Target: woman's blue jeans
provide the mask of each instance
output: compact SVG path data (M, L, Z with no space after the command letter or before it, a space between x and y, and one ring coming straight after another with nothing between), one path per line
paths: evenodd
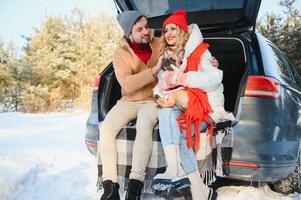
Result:
M196 160L193 148L189 148L187 147L187 143L186 132L181 133L178 125L177 118L184 112L181 110L176 106L175 106L171 108L161 108L159 111L159 126L160 136L163 147L170 144L174 144L179 145L180 154L181 162L183 168L186 174L193 172L197 170L198 170L197 160ZM208 126L207 123L202 121L200 125L200 129L202 133ZM194 126L190 126L192 127L192 133L194 136Z

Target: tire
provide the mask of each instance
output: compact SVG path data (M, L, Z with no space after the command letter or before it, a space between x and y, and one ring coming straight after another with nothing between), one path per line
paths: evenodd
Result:
M285 194L295 193L293 192L301 193L301 154L299 151L299 160L298 160L296 168L294 172L286 178L284 179L271 184L271 187L274 191Z

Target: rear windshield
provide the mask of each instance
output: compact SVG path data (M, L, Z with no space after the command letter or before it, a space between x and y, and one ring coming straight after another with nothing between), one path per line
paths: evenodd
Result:
M148 17L154 17L169 14L178 9L183 9L189 12L199 11L216 10L235 9L239 9L243 8L244 2L246 0L159 0L161 1L155 0L130 0L131 3L135 9L140 11Z

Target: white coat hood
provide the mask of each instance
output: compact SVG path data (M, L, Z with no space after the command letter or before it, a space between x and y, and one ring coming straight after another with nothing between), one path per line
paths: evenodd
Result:
M182 70L183 72L186 67L187 62L187 58L203 41L203 36L197 24L190 24L188 28L189 38L185 46L185 52L181 67L180 68L181 72Z

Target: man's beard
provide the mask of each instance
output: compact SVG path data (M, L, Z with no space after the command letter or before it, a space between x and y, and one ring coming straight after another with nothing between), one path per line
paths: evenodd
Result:
M145 39L140 39L137 41L135 41L135 43L144 45L149 44L149 40L150 42L149 38Z
M141 44L148 44L149 43L149 39L142 39L141 42Z

